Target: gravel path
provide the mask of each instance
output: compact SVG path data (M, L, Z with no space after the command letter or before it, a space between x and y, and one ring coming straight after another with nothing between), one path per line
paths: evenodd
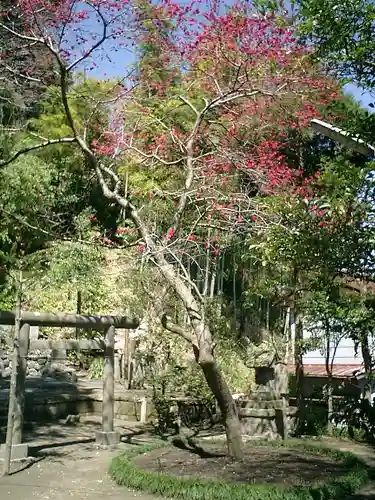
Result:
M23 463L19 462L12 464L12 474L6 477L0 477L0 499L25 500L69 500L73 499L82 500L133 500L137 498L141 500L155 500L155 498L119 487L114 484L107 473L111 459L121 451L121 446L111 450L98 447L92 439L96 424L89 424L70 427L54 425L38 429L36 438L32 442L36 456L35 460ZM125 435L127 430L130 435L133 430L119 427Z

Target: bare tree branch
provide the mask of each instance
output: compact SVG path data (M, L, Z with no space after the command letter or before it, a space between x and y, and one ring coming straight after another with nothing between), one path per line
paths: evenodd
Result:
M164 328L169 331L178 335L183 338L188 342L191 344L195 345L196 343L193 338L192 334L187 331L186 328L181 327L181 326L174 323L170 320L166 314L163 314L161 321Z
M8 65L4 65L4 68L11 73L23 79L34 82L40 83L42 81L38 78L35 78L28 75L15 70Z
M19 157L26 154L49 146L66 143L72 143L76 142L76 138L61 138L57 139L53 139L45 141L36 145L27 147L22 149L18 151L6 160L0 162L0 168L4 167L10 164L14 161Z
M44 38L31 37L26 35L21 34L5 25L5 24L0 22L0 28L4 29L4 30L22 40L25 40L36 43L46 44Z
M100 11L100 9L96 7L90 2L85 2L90 5L100 18L102 22L103 29L101 37L96 43L91 46L89 50L88 50L68 66L66 69L67 73L71 71L84 60L88 58L92 53L104 43L107 38L108 23L103 15Z

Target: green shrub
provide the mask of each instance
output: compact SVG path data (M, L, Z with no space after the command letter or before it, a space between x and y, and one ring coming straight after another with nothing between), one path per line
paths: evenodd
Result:
M344 432L348 433L351 438L359 440L363 440L373 445L375 441L375 409L374 402L370 402L365 398L360 399L356 396L348 396L335 402L334 411L332 420L334 424L339 426Z
M169 498L184 500L310 500L338 500L354 493L365 483L368 477L365 464L352 454L332 450L314 445L309 445L305 443L296 445L290 442L278 442L271 445L292 447L323 454L343 463L351 471L338 479L330 480L329 484L318 484L307 486L294 486L289 488L279 487L275 485L251 485L231 483L208 479L186 478L160 473L148 471L138 468L134 463L134 459L137 455L149 452L164 444L158 444L154 446L141 446L136 449L131 449L113 459L110 466L110 474L117 484ZM266 442L267 447L272 443Z
M99 379L103 379L104 373L104 359L101 357L97 357L92 360L92 361L89 367L88 372L88 377L91 379L97 380Z

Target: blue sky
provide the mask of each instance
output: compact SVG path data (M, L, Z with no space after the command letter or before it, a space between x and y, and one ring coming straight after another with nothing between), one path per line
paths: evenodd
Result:
M113 50L113 44L108 41L103 44L100 50L96 50L91 61L86 61L78 69L82 72L86 66L88 75L95 78L108 79L122 77L126 74L127 69L135 60L135 56L134 51L125 48L121 48L116 51ZM349 84L344 87L345 92L352 95L363 107L372 111L368 104L375 102L375 98L367 92L353 84ZM94 14L92 17L84 22L82 27L86 33L95 36L98 32L99 26ZM94 61L97 65L93 70L92 61ZM229 4L234 0L226 0ZM181 0L182 3L187 0Z
M352 95L362 106L363 107L371 111L372 111L370 107L369 109L369 104L375 102L375 97L371 96L368 92L364 92L363 89L360 88L353 84L349 84L344 87L345 92Z

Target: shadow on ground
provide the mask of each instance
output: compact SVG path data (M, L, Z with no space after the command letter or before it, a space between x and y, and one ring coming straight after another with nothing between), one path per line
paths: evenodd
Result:
M27 433L34 432L39 425L43 427L46 422L55 422L62 418L66 418L67 415L74 415L80 413L90 413L94 412L95 406L95 395L98 391L97 383L83 387L73 383L47 377L29 377L26 379L25 392L24 431ZM0 387L0 444L5 441L6 430L8 411L9 389L9 380L1 380Z
M198 455L201 459L208 458L216 458L225 457L225 453L217 453L208 451L199 446L194 442L192 438L187 438L186 442L180 438L176 438L171 441L175 447L189 452Z
M85 459L87 460L96 458L101 451L106 448L96 444L95 435L97 430L101 429L101 418L93 416L84 419L75 425L66 425L60 422L55 422L43 425L39 424L33 429L29 428L25 433L24 440L29 446L29 458L25 461L12 463L11 475L15 475L34 467L39 467L39 462L58 463L64 464L67 460L72 461ZM121 443L136 444L141 444L143 439L148 439L148 435L147 429L139 428L119 422L115 422L115 428L120 432L121 438ZM135 442L137 437L140 443Z

